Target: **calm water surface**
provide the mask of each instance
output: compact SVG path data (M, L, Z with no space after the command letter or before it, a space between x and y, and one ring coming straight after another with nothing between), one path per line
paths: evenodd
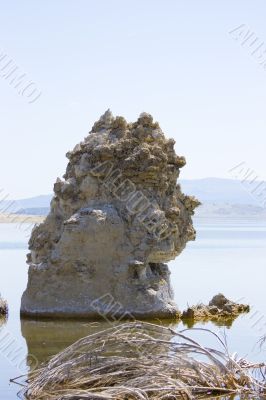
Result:
M207 327L221 334L226 335L231 352L235 352L252 360L265 360L266 347L260 351L257 343L262 335L266 333L265 271L266 265L266 221L246 220L234 220L214 219L210 221L198 218L194 220L198 233L196 242L189 243L183 254L170 264L173 285L177 304L182 309L199 302L208 302L213 295L221 292L233 300L239 300L252 306L251 312L239 318L230 326L216 326L212 323L202 324L197 324L196 327ZM17 399L18 386L9 383L9 379L27 372L30 363L35 363L35 356L40 363L78 339L100 328L107 327L107 323L101 323L100 327L85 321L40 321L20 320L19 313L20 299L27 282L27 267L25 260L29 231L29 227L25 225L7 224L0 224L0 264L2 269L0 289L2 296L8 300L10 313L7 323L2 325L0 333L0 400ZM201 332L196 331L192 334L204 344L213 345L208 337ZM12 343L8 349L3 348L3 343L7 343L7 336ZM176 329L184 329L183 322L175 325Z

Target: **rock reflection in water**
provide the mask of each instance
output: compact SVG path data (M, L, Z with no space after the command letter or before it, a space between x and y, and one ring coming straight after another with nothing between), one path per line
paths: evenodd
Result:
M22 334L26 341L28 349L28 355L34 355L40 364L64 349L81 338L110 327L110 323L104 321L98 322L91 322L72 320L43 320L21 319L21 328Z
M28 358L27 363L30 369L32 356L36 357L39 364L44 362L54 355L60 352L81 338L115 326L121 324L121 322L108 322L103 320L96 322L87 322L83 320L67 320L63 319L59 320L44 320L24 319L21 319L21 329L23 337L25 338L28 350ZM173 329L177 329L179 323L173 323L172 321L164 320L162 324L170 327ZM161 322L157 320L152 322L157 324Z
M204 325L209 323L210 321L211 320L205 319L204 319L200 321L195 321L194 319L190 318L183 318L182 321L185 326L186 327L190 329L198 325L199 325L204 328ZM233 318L222 318L218 320L213 320L211 321L213 325L218 327L222 327L231 328L236 318L237 317Z

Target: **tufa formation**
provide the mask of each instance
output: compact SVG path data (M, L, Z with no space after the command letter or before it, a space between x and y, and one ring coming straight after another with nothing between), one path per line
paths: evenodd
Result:
M191 216L195 208L200 203L193 197L185 196L177 182L180 170L185 164L185 159L176 155L174 148L175 140L166 139L158 123L150 115L143 112L135 123L127 123L123 117L114 117L109 110L94 124L89 135L71 151L67 153L68 163L64 179L58 178L54 186L54 196L51 202L50 212L45 221L33 229L29 244L30 253L27 261L29 265L28 284L22 298L21 311L22 315L61 317L151 318L156 317L162 318L175 317L180 314L174 302L169 279L169 271L166 263L179 255L188 241L195 239L195 231L192 224Z
M228 321L228 326L231 326L233 321L242 313L249 313L250 309L249 305L241 304L232 301L225 297L223 294L219 293L213 297L207 306L202 303L200 303L195 306L190 307L182 313L182 320L187 323L188 327L192 327L196 322L212 321L217 323L222 322Z

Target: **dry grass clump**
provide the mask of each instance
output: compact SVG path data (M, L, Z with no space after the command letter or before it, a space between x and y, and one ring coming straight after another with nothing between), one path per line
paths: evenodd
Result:
M170 328L144 322L123 324L86 337L78 341L51 359L46 365L30 374L22 393L27 399L64 400L98 399L107 400L127 400L131 399L140 400L155 399L159 400L190 399L198 399L207 396L234 394L241 396L251 395L254 399L257 395L266 396L265 365L252 365L242 359L237 360L229 355L226 345L217 335L207 330L202 330L215 337L222 350L213 349L204 347L189 337L185 331L177 333Z

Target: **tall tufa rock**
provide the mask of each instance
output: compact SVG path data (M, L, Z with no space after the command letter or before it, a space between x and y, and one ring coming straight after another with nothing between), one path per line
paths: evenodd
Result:
M195 234L191 218L194 209L199 203L195 198L184 195L176 182L181 168L185 165L185 159L176 155L174 148L175 140L166 139L157 122L153 122L152 115L142 113L136 123L127 123L123 117L113 117L109 109L94 125L87 138L66 155L69 161L63 180L58 178L54 186L55 194L51 202L50 212L45 221L33 229L29 244L30 253L28 257L29 271L28 286L22 297L21 311L23 315L50 316L69 316L94 318L100 316L116 318L133 316L142 318L161 317L175 317L178 313L170 285L168 268L166 263L180 254L189 240L194 240Z

